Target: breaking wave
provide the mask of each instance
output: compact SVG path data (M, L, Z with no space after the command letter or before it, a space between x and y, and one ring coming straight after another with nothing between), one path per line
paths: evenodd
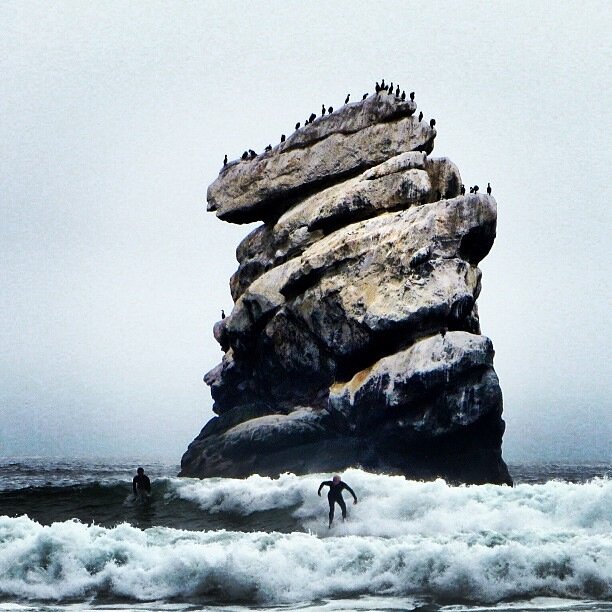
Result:
M451 487L441 480L426 483L350 470L343 476L360 497L358 505L349 505L349 519L327 529L327 500L315 495L323 475L295 476L287 473L276 480L253 475L249 479L164 479L163 500L166 514L179 505L217 525L214 529L193 530L159 525L142 530L126 522L110 527L65 520L45 525L26 516L0 517L0 599L49 601L118 600L186 600L278 604L362 596L419 596L435 602L458 601L487 604L504 600L546 597L612 599L612 483L605 477L582 483L553 481L542 484L521 484L513 488L489 485Z

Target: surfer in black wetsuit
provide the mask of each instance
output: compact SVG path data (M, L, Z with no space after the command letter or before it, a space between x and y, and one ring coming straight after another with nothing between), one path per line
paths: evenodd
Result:
M151 485L149 477L144 473L144 469L140 466L137 470L137 475L133 479L133 493L135 498L146 499L150 495L151 491Z
M345 489L354 497L354 504L357 504L357 497L353 490L345 483L341 481L341 477L338 475L334 475L332 481L323 481L320 485L318 491L318 495L321 496L321 491L324 486L329 486L330 488L328 493L329 511L329 528L331 528L334 516L335 504L336 502L341 507L343 521L345 520L347 515L347 511L345 502L342 496L342 490Z

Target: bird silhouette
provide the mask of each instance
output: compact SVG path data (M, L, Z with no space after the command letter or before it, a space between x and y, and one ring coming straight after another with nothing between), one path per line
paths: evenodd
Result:
M300 128L301 124L300 122L297 122L295 126L295 129L296 131Z
M272 150L272 145L270 144L265 147L265 151L267 151L267 152Z
M256 152L254 150L250 149L249 150L249 156L251 160L256 158L257 156Z
M362 100L365 100L368 96L370 94L366 93L364 95L363 93Z
M405 91L402 91L401 96L401 100L404 101L405 101L406 97L406 95Z
M280 140L281 143L285 142L286 138L285 134L282 134Z
M487 194L490 195L491 195L492 191L490 184L491 183L488 183L487 188Z
M221 313L221 318L222 320L226 318L226 316L224 311L222 308Z
M395 96L398 97L400 96L400 90L399 85L397 85L395 93Z
M322 109L321 114L324 115L326 114L326 109L323 103L322 105Z
M382 89L380 90L386 90L385 82L384 79L382 79L380 88Z
M376 81L375 88L376 93L379 93L381 89L381 87L378 82L377 83Z
M409 97L410 95L410 100L413 101L414 101L415 96L415 92L410 92Z
M224 166L227 165L228 161L228 158L226 153L224 157L223 164Z
M461 184L460 191L461 195L465 195L465 185L463 184Z
M474 189L474 193L477 193L479 191L479 187L480 186L476 185L472 188Z
M314 113L312 113L309 118L309 122L312 123L316 117L316 114Z
M432 118L430 121L430 127L433 129L436 124L436 120Z
M331 107L329 107L327 113L331 115L333 112L333 107L329 106Z
M422 110L419 114L418 119L419 122L421 122L423 118L423 113Z
M241 157L242 160L247 160L248 158L248 152L246 151L244 151Z
M349 103L350 93L348 93L345 99L345 100L344 104L348 104Z

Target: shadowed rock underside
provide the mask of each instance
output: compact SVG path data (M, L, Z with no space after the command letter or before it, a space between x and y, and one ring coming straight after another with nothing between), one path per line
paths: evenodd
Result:
M235 306L229 316L214 325L214 334L224 353L221 363L204 376L213 396L215 416L207 423L183 456L181 475L241 477L254 473L273 476L288 471L296 473L340 471L350 466L426 479L440 476L457 483L512 483L501 454L503 430L501 390L493 366L492 342L481 334L476 302L482 285L478 264L492 247L496 229L496 202L490 195L460 195L461 178L457 167L446 158L430 159L436 132L429 124L415 120L416 105L382 93L344 107L298 130L284 142L252 160L229 162L208 190L208 209L224 220L236 223L263 221L237 247L238 268L229 283Z

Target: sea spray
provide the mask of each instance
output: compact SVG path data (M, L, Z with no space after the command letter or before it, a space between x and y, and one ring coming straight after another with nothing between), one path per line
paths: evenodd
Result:
M4 599L65 601L101 597L139 601L190 600L284 604L326 598L369 596L420 596L436 601L466 601L484 603L537 596L612 599L612 483L604 477L581 483L553 481L537 485L523 484L515 487L477 486L452 487L442 481L418 482L349 469L343 476L360 498L357 506L350 505L348 520L326 529L327 501L315 495L319 482L329 475L294 476L288 473L275 480L256 476L243 480L215 479L201 481L168 479L164 495L166 504L191 501L200 513L242 520L247 527L254 516L284 507L301 530L280 534L271 521L267 531L227 530L190 531L160 526L142 530L125 523L109 529L68 520L44 526L26 517L0 518L0 594Z
M361 502L356 507L349 504L350 520L343 527L349 534L388 537L411 534L433 537L460 532L473 533L487 530L510 535L536 537L550 530L582 528L605 534L612 521L612 486L607 478L597 478L585 483L554 481L536 485L520 484L512 488L493 485L450 486L442 480L430 482L411 481L399 476L378 475L356 470L347 470L343 477L355 490ZM195 502L203 511L212 513L225 512L246 516L275 508L296 508L291 513L302 522L303 528L317 531L325 523L327 502L315 495L321 481L330 477L325 475L297 476L283 473L277 480L255 475L245 479L172 479L169 494Z

